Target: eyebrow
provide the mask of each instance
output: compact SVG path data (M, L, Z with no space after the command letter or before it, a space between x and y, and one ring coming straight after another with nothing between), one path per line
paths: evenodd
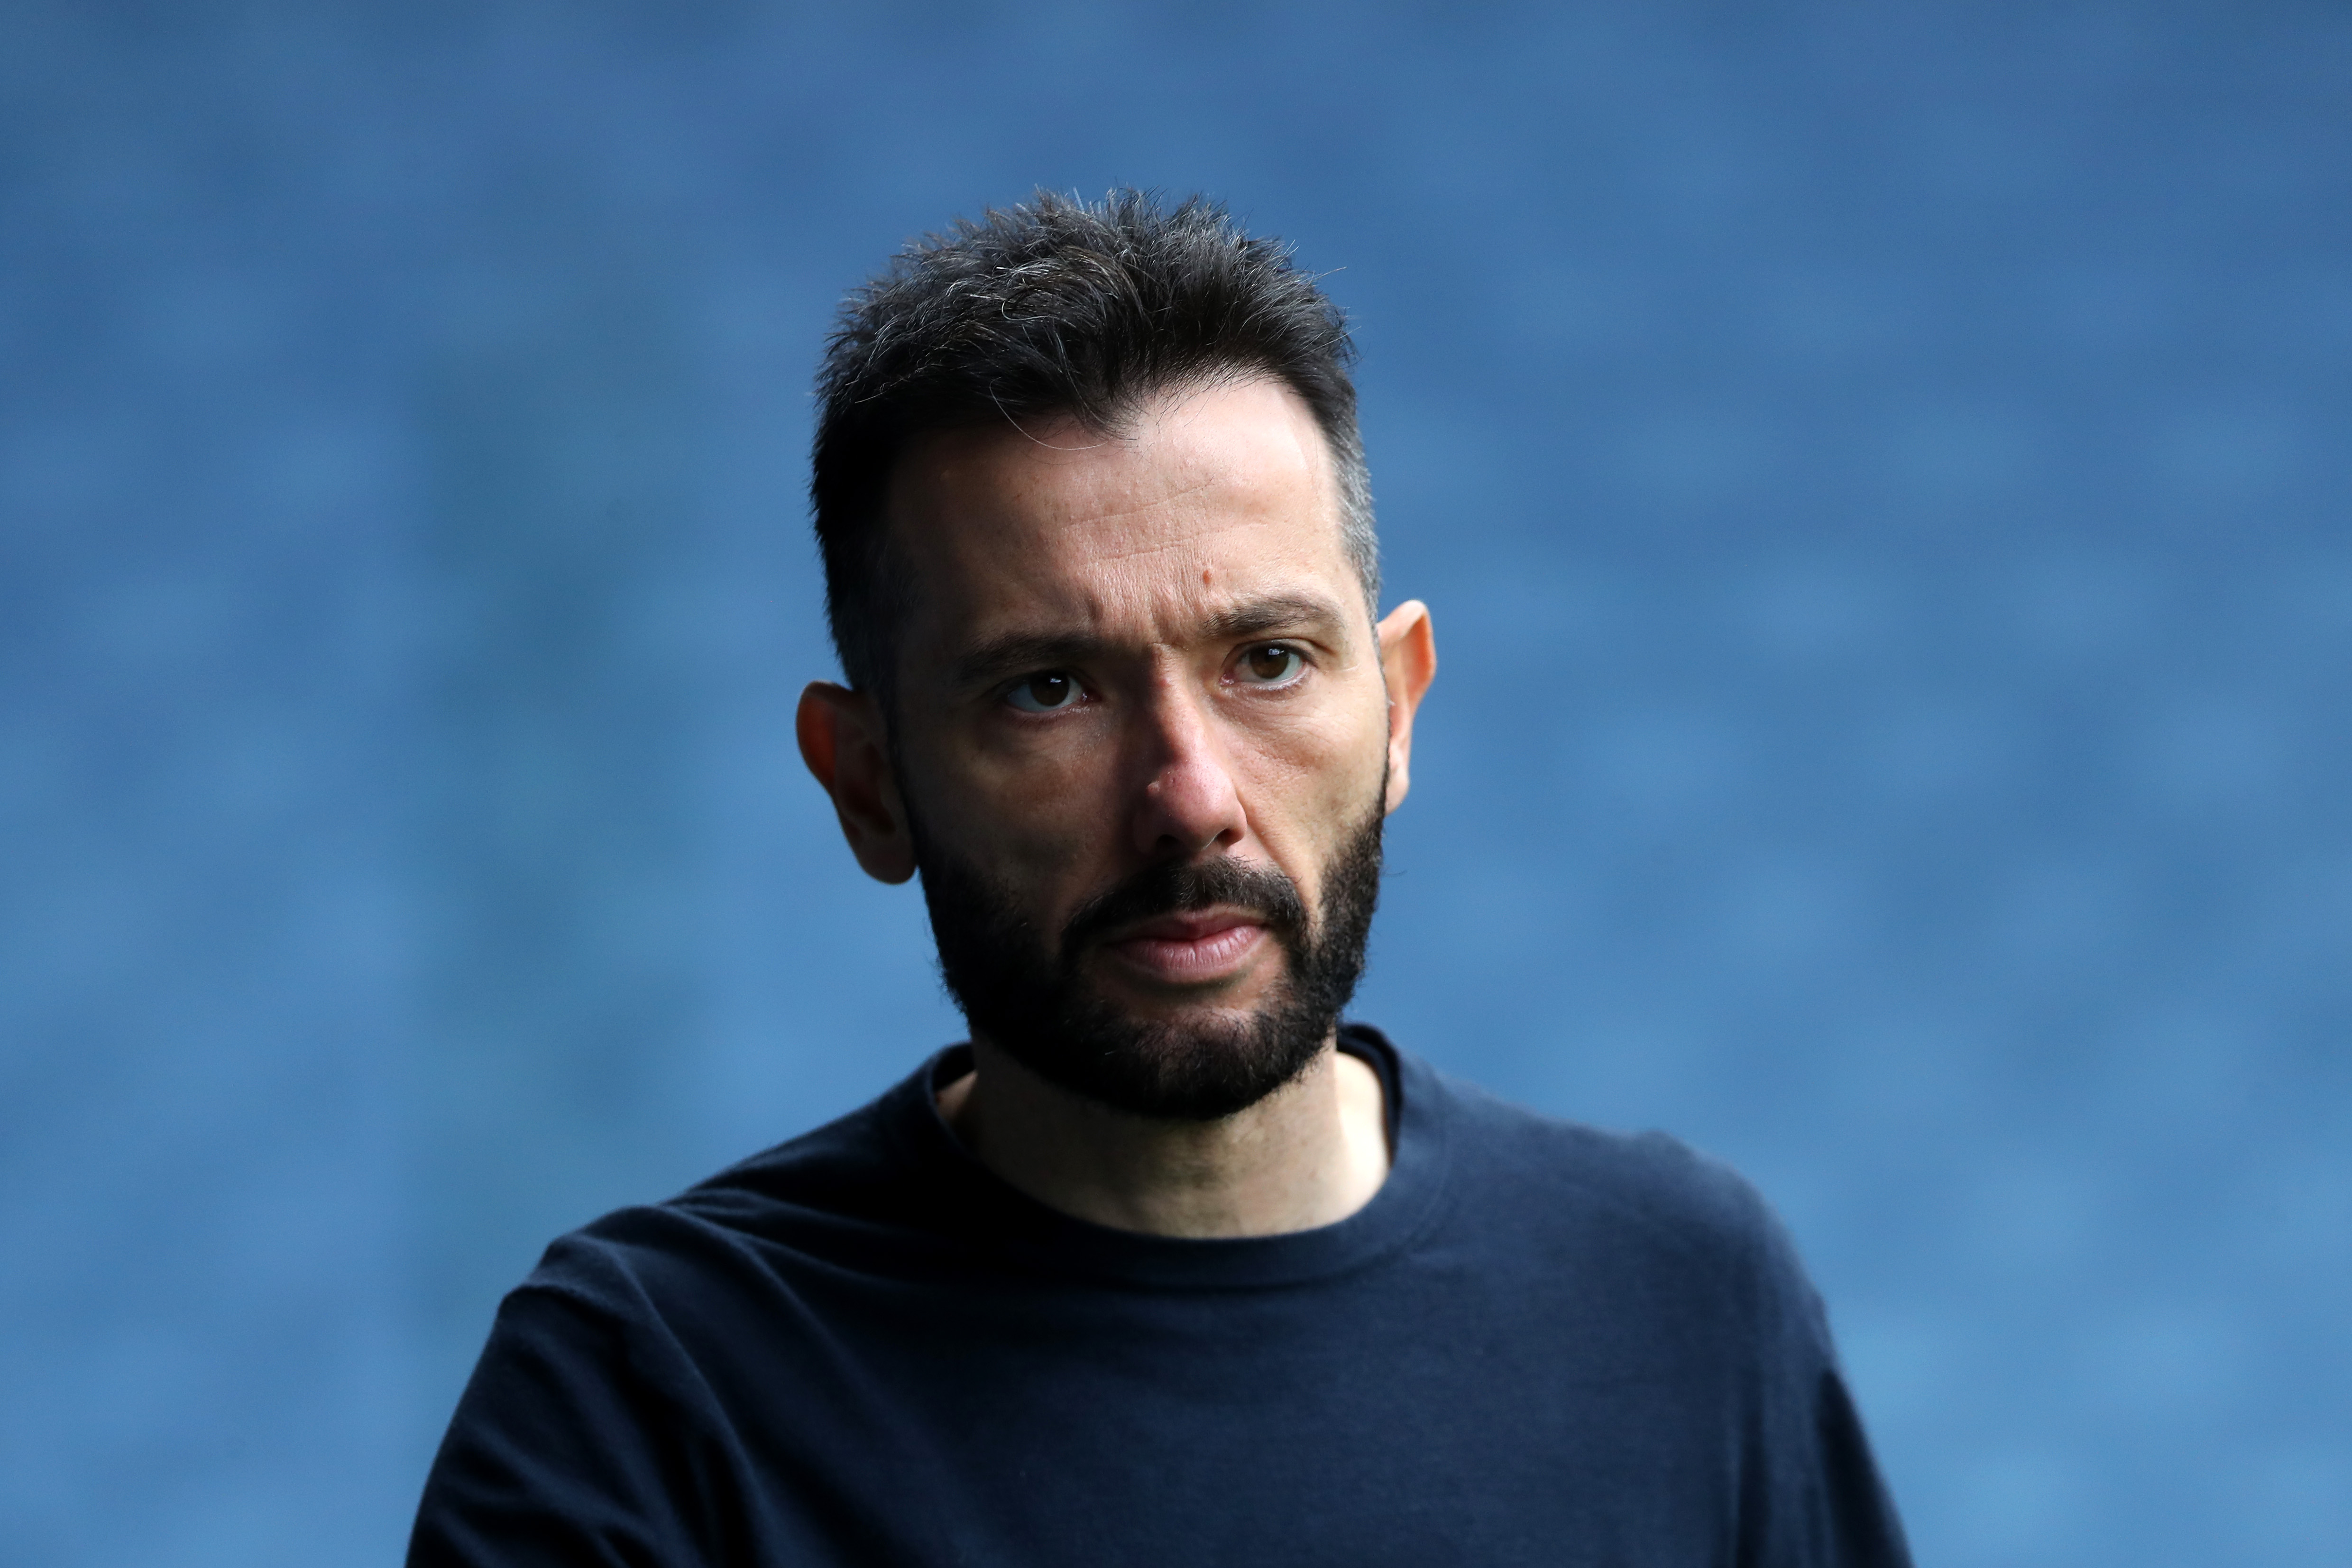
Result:
M967 687L992 684L996 680L1028 672L1091 663L1108 646L1103 640L1086 634L1012 632L989 640L955 660L952 676L955 685Z
M1214 612L1202 622L1202 634L1213 640L1240 640L1285 630L1326 629L1339 625L1343 614L1331 601L1318 596L1305 594L1276 594Z
M959 686L977 686L1027 672L1094 663L1114 648L1112 643L1089 633L1044 632L1016 631L988 640L958 657L952 667L952 681ZM1284 631L1311 631L1338 627L1345 619L1336 605L1322 597L1307 594L1275 594L1216 611L1198 623L1198 635L1207 641L1238 641Z

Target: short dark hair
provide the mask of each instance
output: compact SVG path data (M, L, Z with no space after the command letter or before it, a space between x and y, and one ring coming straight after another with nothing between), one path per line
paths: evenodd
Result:
M1162 389L1233 375L1267 374L1287 385L1309 408L1336 465L1344 543L1375 614L1379 569L1372 508L1349 368L1355 355L1342 314L1279 242L1245 235L1222 205L1195 195L1169 211L1150 193L1121 189L1093 204L1045 193L911 244L845 302L821 365L811 490L833 638L850 684L887 694L894 680L893 633L900 607L880 517L892 465L913 437L948 427L1066 413L1102 434L1118 434L1139 402Z

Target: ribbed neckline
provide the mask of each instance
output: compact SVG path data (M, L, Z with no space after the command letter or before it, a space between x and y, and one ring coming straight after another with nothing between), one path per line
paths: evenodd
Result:
M1025 1195L986 1169L965 1148L936 1109L936 1090L971 1067L968 1043L945 1048L886 1095L880 1107L889 1137L936 1189L960 1239L982 1248L1021 1270L1080 1275L1160 1289L1225 1291L1266 1289L1305 1282L1367 1266L1412 1242L1436 1219L1447 1184L1449 1120L1444 1088L1426 1065L1399 1051L1376 1029L1353 1023L1342 1026L1339 1048L1370 1064L1382 1080L1393 1151L1389 1173L1381 1188L1362 1208L1340 1221L1310 1230L1258 1238L1200 1239L1160 1237L1108 1228L1065 1215Z

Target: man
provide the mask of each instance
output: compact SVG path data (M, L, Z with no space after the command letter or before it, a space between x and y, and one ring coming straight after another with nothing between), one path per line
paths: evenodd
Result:
M1436 669L1429 612L1409 601L1379 618L1376 554L1342 321L1308 277L1201 202L1167 212L1132 193L1092 207L1045 196L911 249L849 303L826 360L812 489L845 684L807 689L799 740L862 867L887 883L920 876L945 978L971 1031L876 1103L654 1207L622 1211L559 1243L505 1305L425 1490L412 1564L1900 1563L1908 1560L1832 1356L1821 1310L1776 1222L1739 1179L1663 1137L1615 1137L1501 1105L1338 1017L1359 975L1380 875L1381 821L1407 796L1414 712Z

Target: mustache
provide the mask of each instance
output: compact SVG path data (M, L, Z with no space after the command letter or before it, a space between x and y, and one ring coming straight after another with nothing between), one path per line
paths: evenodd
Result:
M1169 915L1194 912L1221 904L1246 909L1259 917L1272 936L1294 947L1307 934L1309 915L1295 882L1276 868L1220 858L1199 862L1163 862L1153 864L1084 903L1064 925L1060 955L1066 965L1083 949L1124 926Z

